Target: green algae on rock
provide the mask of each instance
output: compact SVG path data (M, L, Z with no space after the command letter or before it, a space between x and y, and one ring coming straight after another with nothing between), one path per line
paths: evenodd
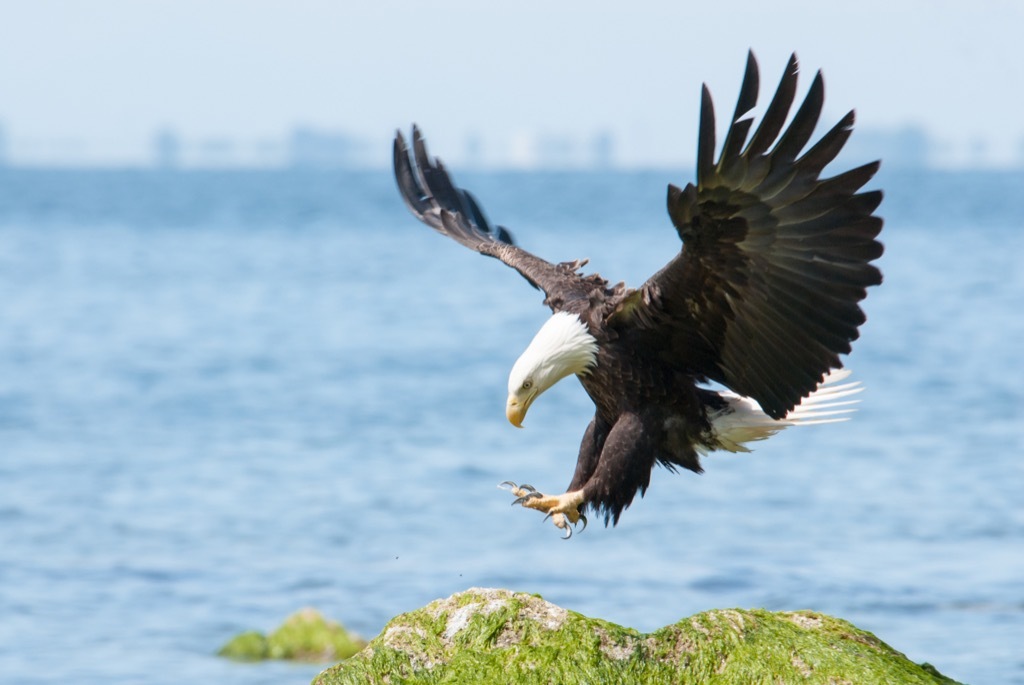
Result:
M326 662L347 659L359 651L366 645L366 641L351 633L338 623L326 619L314 609L305 608L289 616L279 628L267 636L254 631L242 633L231 640L218 651L218 655L236 660L251 661L270 659L282 659L313 662Z
M313 685L345 685L359 683L461 683L476 682L577 684L611 682L633 682L687 684L816 683L869 685L885 683L946 685L954 683L927 665L917 665L872 635L838 619L811 612L771 612L763 610L719 610L704 612L648 634L563 609L536 596L504 590L474 588L394 618L364 651L320 674Z

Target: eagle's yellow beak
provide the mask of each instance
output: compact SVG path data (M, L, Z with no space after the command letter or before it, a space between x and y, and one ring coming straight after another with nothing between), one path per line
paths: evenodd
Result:
M506 406L506 415L509 422L517 428L522 428L522 424L529 407L530 401L522 402L514 395L509 395Z

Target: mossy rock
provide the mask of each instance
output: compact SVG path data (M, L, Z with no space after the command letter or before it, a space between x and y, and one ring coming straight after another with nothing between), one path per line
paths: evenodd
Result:
M294 613L285 620L281 627L267 636L254 631L242 633L231 640L219 650L218 655L237 660L252 661L271 659L281 659L314 662L336 661L349 658L367 645L366 641L351 633L338 623L326 619L315 610L307 608Z
M842 620L811 612L771 612L763 610L719 610L704 612L648 634L563 609L536 596L502 590L474 588L393 619L368 647L352 658L321 673L313 685L492 682L497 683L550 683L562 685L626 682L689 684L766 684L807 683L865 685L898 683L935 685L955 683L928 666L915 664L880 640Z

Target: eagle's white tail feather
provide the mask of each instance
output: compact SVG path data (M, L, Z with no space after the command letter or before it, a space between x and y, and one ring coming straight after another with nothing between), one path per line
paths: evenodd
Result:
M786 427L833 423L848 420L848 415L856 410L851 407L859 401L845 399L862 391L863 387L858 381L842 383L850 374L849 370L841 369L830 372L812 394L805 398L781 420L773 419L763 412L755 400L726 391L719 394L729 403L726 408L710 416L714 445L698 446L698 450L705 454L713 449L722 449L734 452L750 452L745 443L766 439Z

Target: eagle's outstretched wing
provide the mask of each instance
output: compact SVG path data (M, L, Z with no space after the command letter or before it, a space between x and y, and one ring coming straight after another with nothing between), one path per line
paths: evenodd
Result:
M573 301L586 300L592 288L604 286L605 282L597 276L582 276L576 272L582 262L550 263L514 245L510 233L502 226L492 227L473 196L467 191L456 186L440 160L430 158L420 130L414 125L412 139L412 155L402 133L397 131L394 143L394 171L399 190L407 206L416 217L437 231L482 254L496 258L514 268L533 285L545 292L549 306L556 311Z
M718 161L714 162L715 136L714 111L707 86L702 93L696 186L668 187L668 212L683 242L682 252L636 292L626 317L658 341L664 357L679 369L720 382L738 393L755 398L770 417L781 418L816 387L829 369L842 367L838 355L847 353L865 317L859 305L867 287L881 283L881 272L870 263L884 252L876 239L883 221L873 213L883 198L880 191L858 192L879 168L877 161L823 180L820 171L837 156L852 130L852 110L801 156L820 116L824 93L822 76L818 72L804 101L784 133L782 129L794 99L798 72L796 56L792 55L774 97L748 144L746 140L753 121L745 116L756 103L759 77L756 60L751 52L734 115Z

